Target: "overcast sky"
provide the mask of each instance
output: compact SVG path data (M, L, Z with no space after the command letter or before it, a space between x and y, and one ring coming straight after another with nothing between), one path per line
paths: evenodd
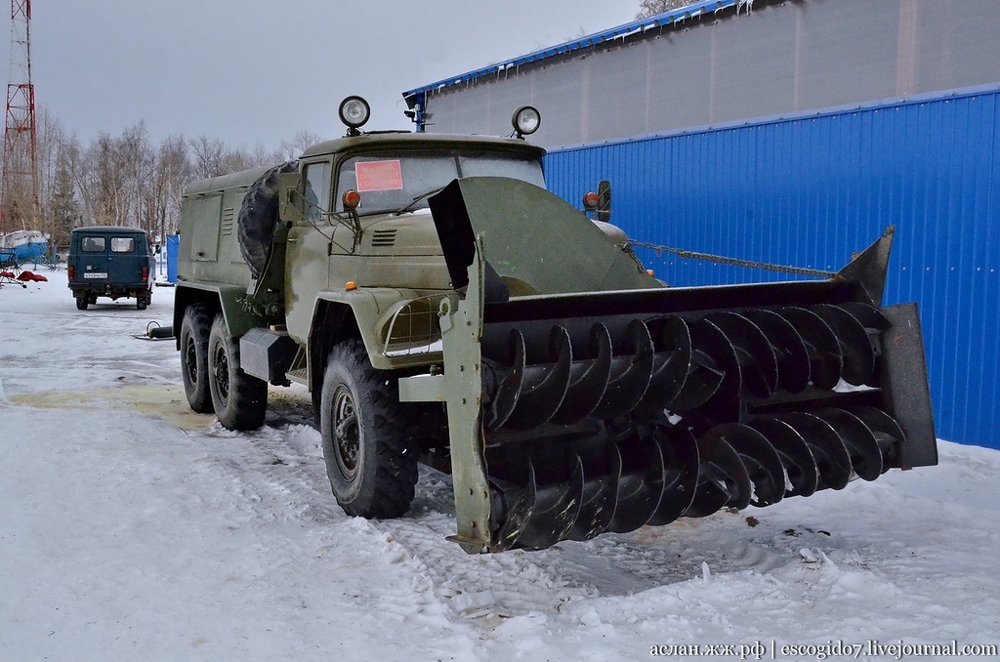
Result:
M360 94L370 101L373 111L369 128L411 128L400 93L451 76L633 20L639 0L432 0L397 2L383 0L33 0L31 28L32 77L38 106L43 106L86 145L101 131L114 135L143 120L154 143L169 135L204 136L235 146L275 148L300 129L331 138L342 134L336 107L346 94ZM3 35L10 41L10 24L5 14ZM9 65L9 48L0 48L4 65Z

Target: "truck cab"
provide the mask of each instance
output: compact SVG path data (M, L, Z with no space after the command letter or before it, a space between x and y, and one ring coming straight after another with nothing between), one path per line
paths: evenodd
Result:
M106 297L116 300L123 297L135 298L137 310L144 310L151 301L153 270L153 262L150 237L147 232L136 228L95 226L74 229L71 234L68 262L68 285L76 301L78 309L85 310L100 297Z

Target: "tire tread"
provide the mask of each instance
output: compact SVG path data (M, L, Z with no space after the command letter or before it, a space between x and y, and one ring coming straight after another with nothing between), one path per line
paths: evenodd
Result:
M328 358L327 368L338 364L354 376L359 392L352 395L357 399L363 399L364 408L370 412L370 430L374 443L374 452L370 458L376 462L373 480L367 480L360 490L357 498L345 503L338 494L338 501L348 515L385 519L399 517L407 512L414 497L418 475L416 446L413 439L412 432L416 418L416 410L411 404L398 401L398 382L390 372L372 368L361 339L350 339L334 347ZM330 445L324 428L324 452ZM327 459L328 472L335 471ZM332 473L331 484L337 493ZM363 467L359 472L359 478L364 475Z

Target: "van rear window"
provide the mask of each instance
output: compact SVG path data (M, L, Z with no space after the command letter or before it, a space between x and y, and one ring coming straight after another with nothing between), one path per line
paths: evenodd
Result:
M134 237L111 237L111 251L115 253L120 253L133 252L135 247L135 242Z
M85 252L104 252L106 245L104 237L96 236L88 236L82 238L82 250Z

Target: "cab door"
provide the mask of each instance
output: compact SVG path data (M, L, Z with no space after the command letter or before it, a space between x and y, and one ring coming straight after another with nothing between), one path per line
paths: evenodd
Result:
M301 214L296 214L286 238L285 272L286 302L285 312L287 329L292 337L300 343L307 339L318 292L329 290L329 275L330 247L334 228L330 226L325 213L330 209L332 163L328 161L318 161L304 164L300 188L295 194Z

